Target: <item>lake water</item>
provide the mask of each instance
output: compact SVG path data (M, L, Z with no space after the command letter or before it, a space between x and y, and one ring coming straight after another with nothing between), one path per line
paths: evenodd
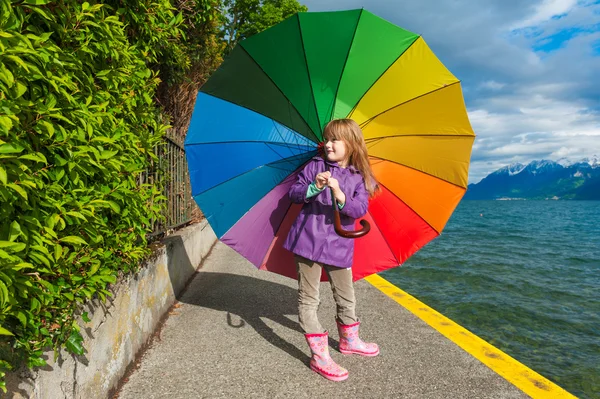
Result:
M573 394L582 398L600 398L600 201L462 201L439 237L423 248L401 267L382 273L383 277Z

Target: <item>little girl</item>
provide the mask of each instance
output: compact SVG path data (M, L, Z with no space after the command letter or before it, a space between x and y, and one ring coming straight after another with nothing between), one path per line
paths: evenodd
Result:
M297 182L290 188L289 195L293 202L304 204L283 246L295 254L299 285L298 292L299 320L312 353L310 368L330 380L341 381L348 378L348 371L335 363L329 355L328 346L328 332L324 330L316 317L319 304L319 284L323 268L326 272L331 285L337 309L336 320L340 337L339 350L345 354L357 354L365 356L376 356L380 352L377 344L364 342L358 337L359 321L355 313L355 299L351 267L353 260L354 240L336 235L333 224L334 216L331 192L337 200L342 225L345 230L353 230L356 219L366 215L369 198L379 189L372 173L362 132L357 123L350 119L337 119L328 123L324 130L325 158L314 157L299 174Z

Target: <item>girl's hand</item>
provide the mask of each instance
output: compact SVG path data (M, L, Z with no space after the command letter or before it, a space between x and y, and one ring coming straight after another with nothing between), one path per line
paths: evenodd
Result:
M324 187L328 185L328 180L330 179L331 175L330 171L326 171L316 175L315 182L315 184L319 190L323 189Z
M332 190L335 197L340 204L345 204L346 198L345 194L340 189L338 180L332 177L330 177L327 184Z
M332 177L328 177L330 178L327 181L327 185L336 193L342 190L340 190L340 189L338 180Z

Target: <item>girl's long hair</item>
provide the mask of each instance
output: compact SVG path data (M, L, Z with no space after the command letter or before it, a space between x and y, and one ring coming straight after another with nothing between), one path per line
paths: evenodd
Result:
M335 138L342 141L346 144L347 158L347 165L355 167L362 175L365 181L365 186L371 198L380 191L370 165L365 141L360 127L353 119L336 119L329 122L324 129L323 136L325 141Z

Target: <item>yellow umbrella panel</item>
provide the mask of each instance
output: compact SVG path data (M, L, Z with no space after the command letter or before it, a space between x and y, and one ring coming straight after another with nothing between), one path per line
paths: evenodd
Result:
M372 256L374 252L384 253L383 258L388 259L393 256L398 264L402 263L416 251L440 233L466 191L471 151L475 136L468 118L459 81L449 72L428 47L420 36L379 78L363 96L348 116L361 124L376 178L383 189L380 195L371 200L368 217L379 233L355 244L366 249L362 251L357 247L356 254L367 253L371 255L356 257L355 264L373 263L368 269L378 268ZM378 237L386 237L385 242L377 241Z

